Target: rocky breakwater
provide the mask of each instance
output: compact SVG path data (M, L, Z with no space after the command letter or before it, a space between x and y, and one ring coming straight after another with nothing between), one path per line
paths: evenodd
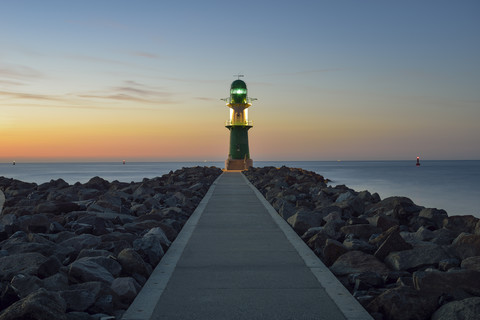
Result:
M15 319L35 319L39 320L64 319L78 320L119 318L133 300L186 221L193 212L213 182L221 172L219 168L195 167L178 170L157 178L145 179L141 182L124 183L116 181L110 182L96 176L86 183L70 185L61 179L38 185L0 177L0 320Z
M480 307L480 220L470 215L449 217L444 210L422 207L403 197L390 197L382 200L378 194L367 191L358 192L343 185L329 186L321 175L300 169L267 167L252 169L244 173L277 211L358 300L375 319L415 320L479 319Z

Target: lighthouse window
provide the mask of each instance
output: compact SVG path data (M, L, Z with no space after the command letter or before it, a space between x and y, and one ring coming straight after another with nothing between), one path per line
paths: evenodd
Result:
M232 89L231 92L233 94L246 94L246 89L242 88L238 88L236 89Z

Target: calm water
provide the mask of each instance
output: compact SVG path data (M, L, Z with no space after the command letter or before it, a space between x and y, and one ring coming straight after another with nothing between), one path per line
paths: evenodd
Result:
M415 161L322 161L264 162L258 161L254 164L259 167L266 166L281 166L298 167L316 172L333 181L331 185L344 184L357 191L366 190L379 193L382 198L390 196L405 196L410 198L416 203L420 205L445 209L451 215L472 214L480 218L480 161L423 161L420 167L415 167ZM143 162L122 164L120 163L18 163L14 166L10 163L0 163L0 176L8 177L30 182L41 183L60 178L72 184L78 181L84 183L94 176L99 176L110 181L117 180L126 182L140 181L144 178L151 178L165 174L172 170L199 165L224 167L223 161L217 162Z

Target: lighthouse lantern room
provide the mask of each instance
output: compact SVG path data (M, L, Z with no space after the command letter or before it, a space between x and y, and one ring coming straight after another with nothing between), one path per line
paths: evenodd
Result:
M229 120L226 121L226 127L230 132L230 142L228 158L225 162L225 166L226 170L246 170L253 166L253 161L250 157L248 141L248 130L254 126L248 118L248 108L252 105L251 101L255 100L248 97L247 92L247 87L245 82L239 79L232 82L230 92L230 97L225 99L227 107L230 107L230 115Z

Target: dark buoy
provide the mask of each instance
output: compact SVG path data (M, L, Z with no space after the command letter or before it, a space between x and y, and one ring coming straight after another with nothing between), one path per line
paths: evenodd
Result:
M126 161L124 159L123 161L123 165L125 165Z
M417 157L416 165L417 167L420 166L419 157Z
M13 161L12 165L16 165L16 163L17 162Z

